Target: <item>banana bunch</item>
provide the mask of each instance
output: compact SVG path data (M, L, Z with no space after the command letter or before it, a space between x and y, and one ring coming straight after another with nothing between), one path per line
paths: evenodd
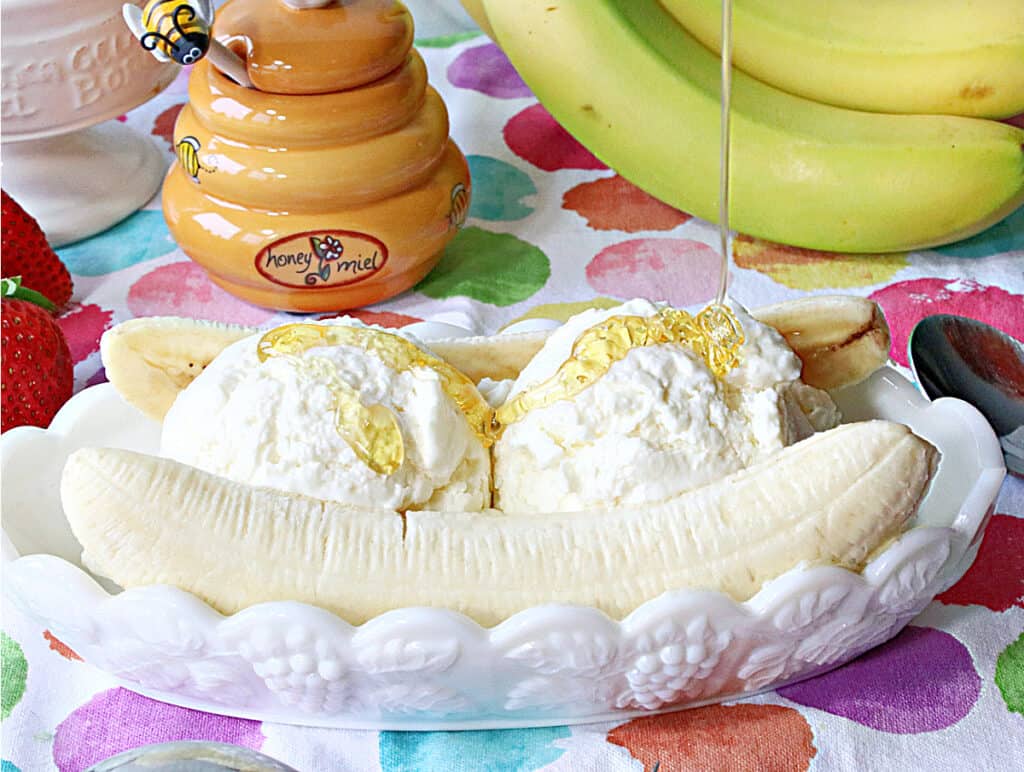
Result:
M977 3L883 0L857 2L798 0L736 0L734 36L737 66L732 87L731 226L742 233L803 247L846 252L885 252L924 248L965 238L1004 218L1024 202L1024 131L1008 124L968 116L1005 116L1024 109L1024 8L1018 0L981 0ZM721 0L464 0L468 10L484 22L532 90L557 120L611 168L661 200L717 223L721 61L707 46L717 47Z
M683 587L712 588L741 601L754 595L764 583L802 562L859 569L873 552L901 532L924 496L936 464L936 450L901 424L868 420L820 433L724 479L652 505L572 513L384 511L341 504L234 482L171 460L120 450L87 447L70 456L60 487L65 512L89 567L125 587L162 583L183 587L228 614L263 601L290 600L316 604L357 624L393 608L421 605L452 608L488 626L532 605L557 602L594 606L619 619L662 592ZM127 321L104 335L102 353L108 376L125 399L159 420L176 393L227 345L252 333L250 328L161 318ZM811 383L838 387L863 378L886 361L889 333L875 304L859 298L820 297L769 307L754 314L779 329L796 347ZM476 377L513 377L543 344L543 333L430 342L434 352Z

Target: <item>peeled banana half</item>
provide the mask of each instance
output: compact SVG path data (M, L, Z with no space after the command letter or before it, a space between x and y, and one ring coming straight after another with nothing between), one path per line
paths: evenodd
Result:
M160 422L178 394L226 347L257 332L258 328L170 317L148 317L125 321L105 333L101 340L101 355L107 377L124 399L149 417ZM873 301L853 296L814 296L755 309L751 313L757 320L778 330L803 363L802 380L809 385L829 391L861 381L887 362L890 344L889 328L879 307ZM548 331L428 341L432 350L476 382L486 377L496 380L514 378L546 342Z
M356 624L400 606L430 606L456 609L483 625L494 625L526 607L553 602L597 607L617 619L665 591L687 587L720 591L742 601L754 595L765 582L800 564L830 564L858 570L876 550L904 530L924 497L936 465L937 450L900 424L867 420L819 433L723 479L654 504L572 513L388 511L357 507L234 482L170 460L121 450L86 448L70 456L60 488L66 516L83 549L86 566L126 587L158 583L183 587L227 614L263 601L292 600L321 606ZM140 319L120 325L105 336L102 351L108 375L124 398L159 419L176 393L226 345L252 333L253 329L167 319ZM805 373L819 384L835 387L861 379L886 361L889 334L875 304L861 299L825 297L780 304L754 313L782 331L803 359ZM430 342L433 351L474 377L513 377L543 344L542 333Z

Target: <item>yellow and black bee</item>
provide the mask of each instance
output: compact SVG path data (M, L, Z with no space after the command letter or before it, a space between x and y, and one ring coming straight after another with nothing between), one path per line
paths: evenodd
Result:
M210 29L214 13L212 0L148 0L142 9L127 2L123 7L123 16L128 26L144 47L160 61L164 62L172 60L182 65L193 64L208 53L211 41Z
M186 136L177 142L176 149L178 160L185 171L191 178L194 182L199 183L198 175L200 171L204 171L208 173L213 172L213 168L208 167L201 163L198 153L201 147L199 140L193 136Z

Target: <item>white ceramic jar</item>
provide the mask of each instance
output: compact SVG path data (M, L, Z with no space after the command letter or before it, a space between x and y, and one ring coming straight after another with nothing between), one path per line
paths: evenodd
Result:
M165 88L177 74L176 66L160 64L138 44L121 18L122 0L5 0L0 8L3 55L0 72L4 186L40 223L55 246L81 238L106 228L146 202L158 188L166 163L155 144L120 125L97 126L147 101Z

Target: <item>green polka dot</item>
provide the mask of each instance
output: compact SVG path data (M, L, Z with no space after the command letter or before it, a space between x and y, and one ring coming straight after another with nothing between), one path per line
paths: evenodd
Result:
M469 216L491 221L507 221L523 219L534 211L533 207L522 203L522 199L537 194L537 188L526 173L514 166L498 159L479 155L468 155L467 159L473 186Z
M19 644L5 633L0 633L0 667L2 674L0 681L0 719L6 719L23 696L25 689L27 674L27 662Z
M550 276L550 264L546 255L537 247L509 234L494 233L477 227L467 227L460 232L447 248L439 264L416 288L421 292L434 299L463 296L499 306L508 306L528 299L544 286Z
M450 47L458 43L478 37L482 34L479 30L452 33L440 36L421 38L415 39L415 46L423 48L443 48Z
M1024 714L1024 633L998 656L996 667L995 681L1009 710L1017 713Z

